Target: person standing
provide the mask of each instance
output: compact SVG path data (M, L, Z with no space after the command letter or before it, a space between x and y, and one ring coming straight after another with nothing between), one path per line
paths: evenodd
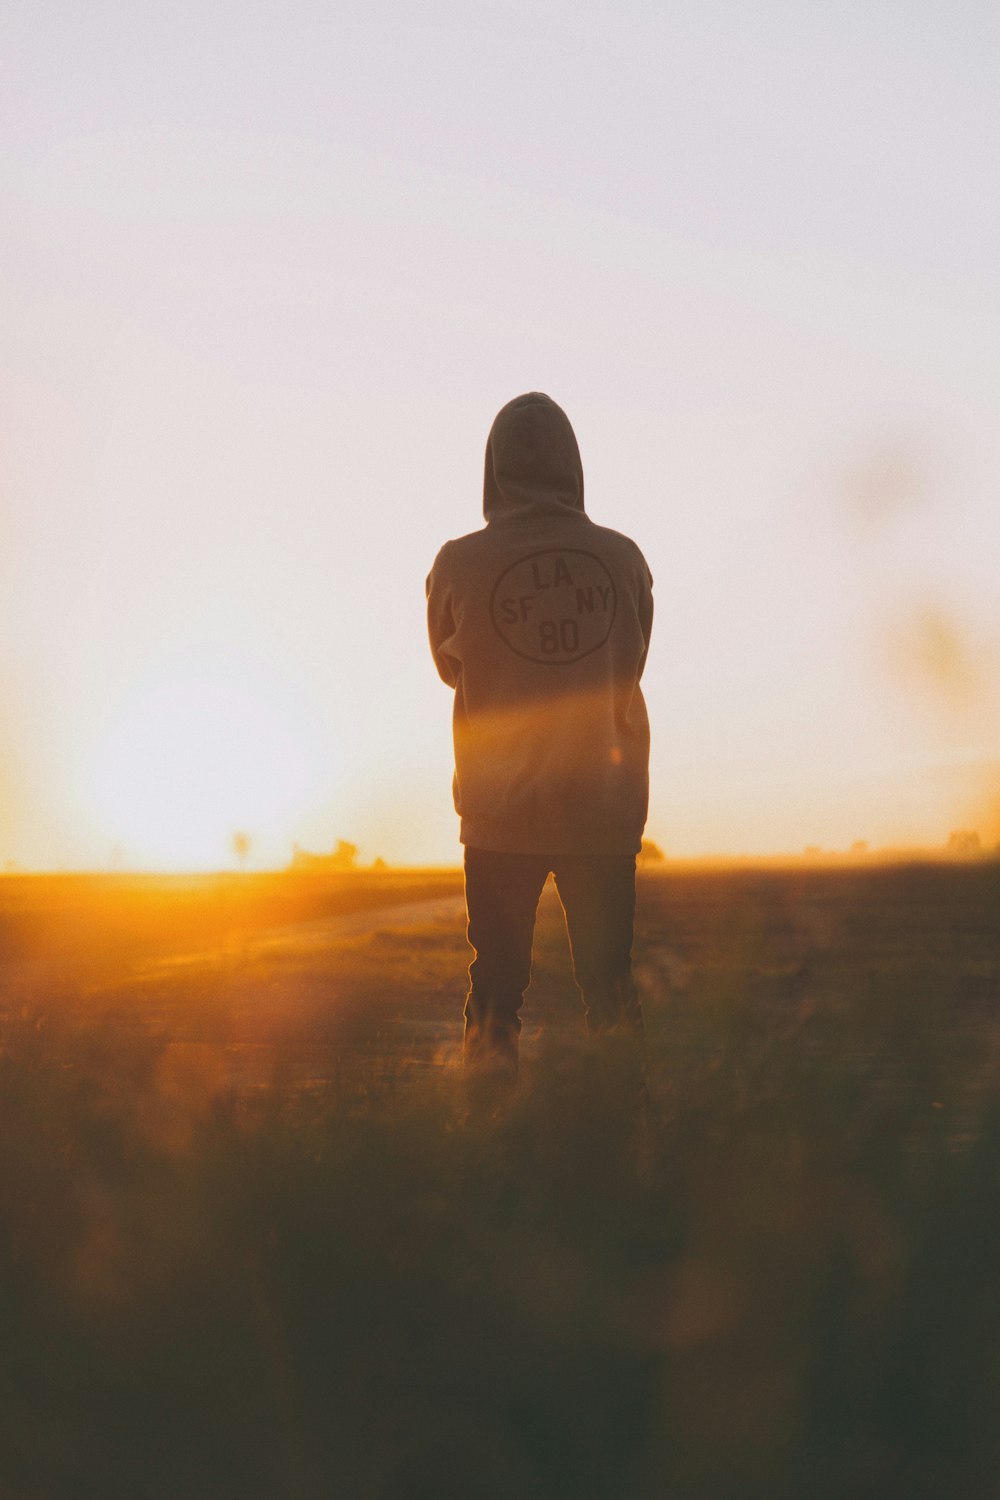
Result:
M426 580L431 653L439 675L454 692L454 803L461 820L469 941L474 951L465 1013L464 1060L467 1073L511 1083L517 1078L521 1002L530 979L533 932L538 899L551 872L565 913L575 973L591 1038L620 1036L641 1047L642 1011L631 968L635 898L635 865L648 810L649 725L640 683L649 647L653 617L652 574L638 546L628 537L595 523L585 512L583 470L575 434L565 412L546 395L533 391L508 402L495 417L486 446L482 528L443 545Z

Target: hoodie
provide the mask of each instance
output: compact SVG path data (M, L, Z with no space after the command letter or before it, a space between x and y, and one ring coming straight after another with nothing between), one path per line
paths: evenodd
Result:
M651 573L637 545L624 535L594 523L585 512L583 471L575 435L566 414L546 394L530 393L514 399L497 414L486 445L483 507L486 527L443 545L426 582L431 653L441 679L454 690L455 803L464 844L488 850L544 854L637 853L647 812L649 729L640 683L649 644L653 613Z

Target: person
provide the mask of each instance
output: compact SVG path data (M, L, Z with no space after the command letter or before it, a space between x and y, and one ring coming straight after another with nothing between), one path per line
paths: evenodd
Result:
M625 535L596 524L585 512L583 471L576 437L567 416L549 396L533 391L508 402L495 417L486 446L482 529L443 544L426 582L431 653L441 679L454 691L454 803L461 820L469 941L474 951L465 1014L464 1057L466 1072L512 1084L517 1075L521 1001L530 979L533 932L538 899L551 872L565 913L575 974L591 1038L622 1036L641 1047L642 1011L631 968L635 898L635 863L647 815L649 726L640 683L650 641L653 613L651 572L638 546Z

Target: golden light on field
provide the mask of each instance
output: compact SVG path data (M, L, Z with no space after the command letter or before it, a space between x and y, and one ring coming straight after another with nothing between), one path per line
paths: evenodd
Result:
M192 656L148 673L118 704L96 739L83 793L89 811L131 864L166 870L215 869L231 861L233 832L246 831L251 837L251 863L256 842L280 835L313 794L320 771L320 746L308 708L279 676L252 662L224 658L205 661Z

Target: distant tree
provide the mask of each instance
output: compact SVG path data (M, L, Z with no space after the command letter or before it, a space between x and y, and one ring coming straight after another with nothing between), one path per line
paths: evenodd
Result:
M640 866L661 863L665 862L666 857L662 848L652 840L644 838L641 844L641 849L637 861Z
M954 830L949 835L946 847L948 853L954 856L963 857L970 857L978 855L982 852L981 838L976 830Z
M297 871L318 873L335 871L341 873L353 871L356 867L358 848L354 843L340 839L329 854L315 854L301 848L298 844L294 844L290 868Z
M388 864L380 857L376 857L372 865L372 870L375 872L382 873L388 871Z
M867 854L869 850L869 843L865 840L855 840L850 847L850 853L854 856L862 856Z
M331 858L332 863L337 869L346 871L351 870L355 867L358 851L358 847L351 842L340 839L337 843L332 853Z
M244 831L237 831L232 836L231 847L241 868L244 868L251 846L251 839L249 834Z

